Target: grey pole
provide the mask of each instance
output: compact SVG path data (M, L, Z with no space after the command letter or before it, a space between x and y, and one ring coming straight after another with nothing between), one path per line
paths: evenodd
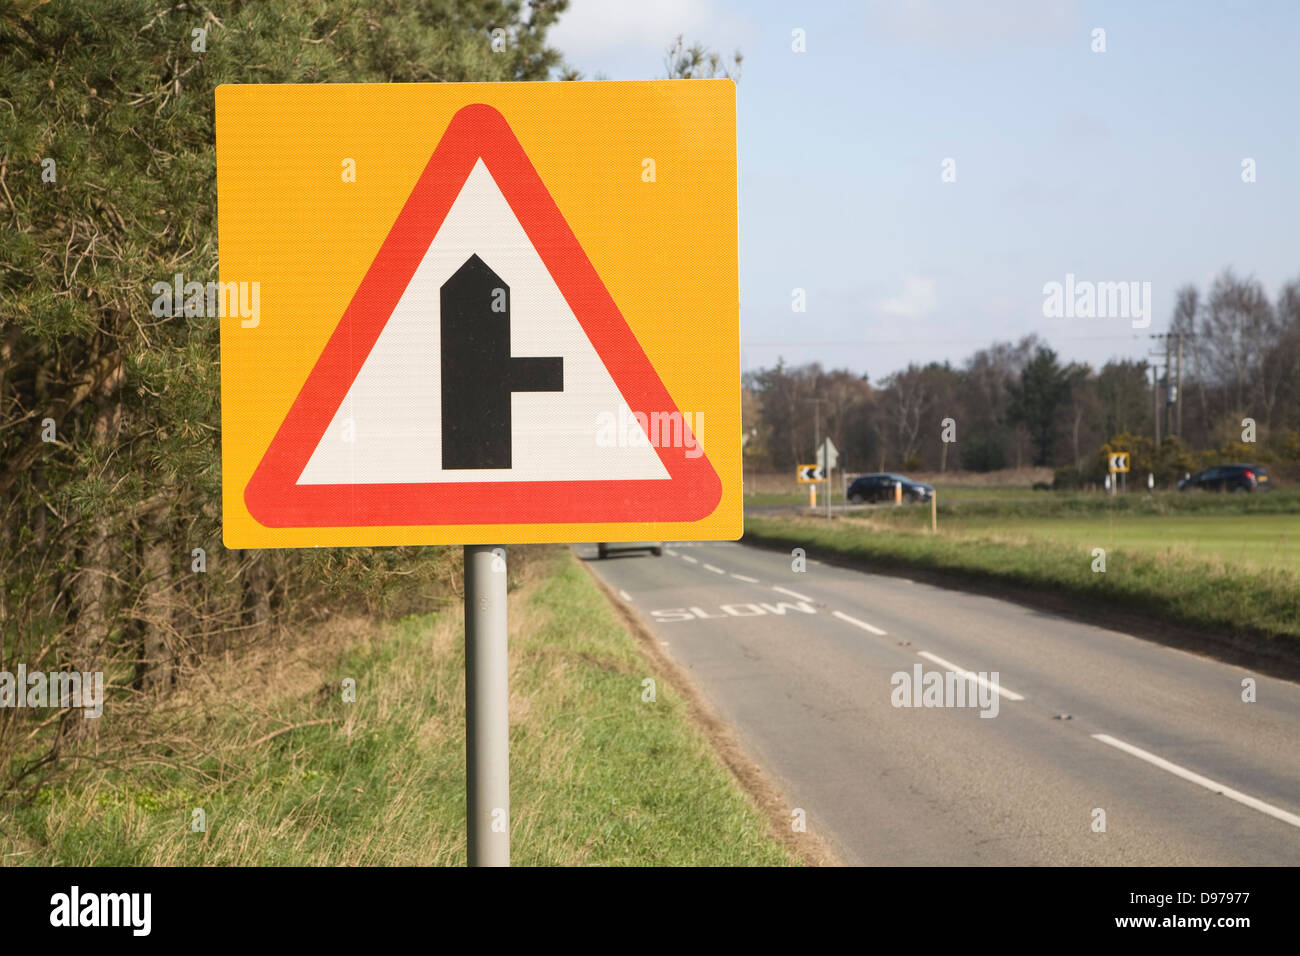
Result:
M1175 415L1176 427L1176 433L1180 439L1183 438L1181 409L1182 402L1181 372L1183 363L1183 335L1180 331L1177 338L1177 354L1176 391L1175 397L1176 403Z
M467 863L471 866L510 866L509 818L508 678L505 549L484 545L464 546L466 662Z
M833 519L832 512L832 485L829 448L830 440L829 435L827 437L827 447L823 447L824 459L826 463L826 472L825 476L826 482L827 512L828 523Z
M1158 365L1153 364L1154 381L1153 390L1153 409L1155 440L1155 446L1157 453L1160 447L1161 430L1160 377Z

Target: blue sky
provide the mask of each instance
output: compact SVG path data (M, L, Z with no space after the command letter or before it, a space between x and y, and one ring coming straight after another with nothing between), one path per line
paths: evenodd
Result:
M990 342L1038 333L1066 358L1100 364L1113 357L1145 357L1168 322L1178 286L1206 286L1225 266L1261 279L1271 299L1281 283L1300 276L1300 132L1298 126L1300 4L1292 2L1070 2L1066 0L911 0L789 3L716 0L574 0L550 35L571 66L612 80L663 77L664 49L677 33L727 53L740 48L745 58L738 88L742 362L745 368L808 360L867 373L874 382L913 361L962 361ZM1044 318L1043 285L1071 273L1079 280L1151 282L1152 327L1139 331L1125 318ZM806 289L807 313L791 312L793 288ZM1244 158L1255 159L1256 183L1241 181ZM941 182L941 163L955 159L956 182ZM794 29L806 31L806 53L791 51ZM1105 29L1105 53L1093 53L1093 28Z

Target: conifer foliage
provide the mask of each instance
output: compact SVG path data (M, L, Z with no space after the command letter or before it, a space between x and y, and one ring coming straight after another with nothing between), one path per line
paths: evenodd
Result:
M219 359L217 319L151 313L152 285L179 273L201 283L218 278L213 91L218 84L541 80L560 67L559 54L546 46L546 31L567 4L563 0L279 0L168 3L164 0L23 0L0 7L0 668L105 670L110 701L164 698L209 655L263 637L277 621L361 601L375 611L390 606L399 579L408 595L411 569L434 586L460 558L450 549L236 553L222 549L220 532ZM30 790L66 754L95 746L92 720L0 708L0 793Z

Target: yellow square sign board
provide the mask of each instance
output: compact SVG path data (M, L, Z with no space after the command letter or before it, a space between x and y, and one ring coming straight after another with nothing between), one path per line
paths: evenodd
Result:
M722 80L572 83L221 86L216 91L218 214L222 302L221 358L224 541L231 548L738 538L742 532L737 245L735 86Z

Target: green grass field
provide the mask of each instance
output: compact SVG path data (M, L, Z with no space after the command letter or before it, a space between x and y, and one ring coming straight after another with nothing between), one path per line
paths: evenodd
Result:
M1300 517L1269 515L1241 516L1184 516L1110 515L1081 519L966 520L960 522L961 531L968 534L1027 536L1031 538L1069 542L1086 547L1119 548L1214 558L1231 565L1300 569Z
M206 680L158 708L143 708L131 724L114 726L106 710L103 745L135 735L137 743L121 761L103 753L25 803L0 805L0 865L463 865L465 861L464 660L460 610L449 610L383 626L357 619L348 634L325 628L293 646L242 659L237 667L205 669ZM656 674L598 589L568 550L556 550L511 597L511 788L512 860L519 865L781 865L793 863L767 822L687 716L686 705L663 675ZM346 676L356 679L356 702L342 702L339 686ZM642 680L659 676L656 702L644 702ZM206 812L206 832L192 831L195 807Z
M1289 491L1257 496L1164 493L1153 496L1131 495L1117 499L1078 493L1041 493L1035 497L955 500L939 495L939 526L947 533L1012 540L1051 540L1083 547L1116 548L1205 559L1229 565L1300 570L1300 495ZM875 509L863 513L863 519L876 526L924 531L930 527L930 508L924 504Z

